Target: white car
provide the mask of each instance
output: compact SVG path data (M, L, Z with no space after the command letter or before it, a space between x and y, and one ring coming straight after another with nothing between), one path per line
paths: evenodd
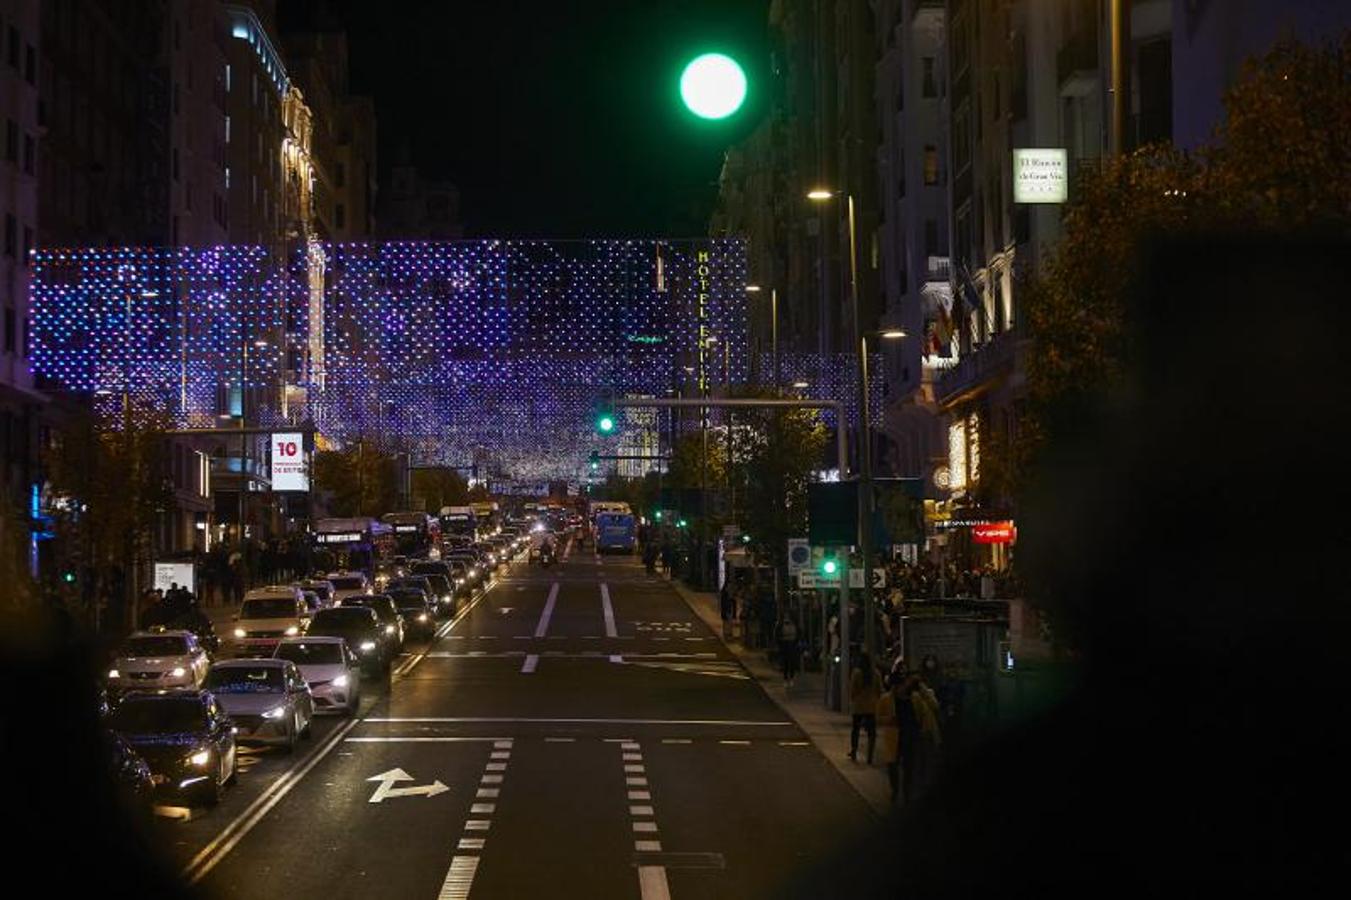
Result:
M233 636L238 656L266 657L271 655L276 645L282 638L303 634L311 617L311 611L303 596L301 589L294 586L275 586L251 590L244 596L239 613L235 618Z
M337 607L345 597L363 594L369 594L373 592L371 584L364 572L358 571L353 572L344 571L327 574L324 578L333 585L333 596L329 599L332 606Z
M361 663L344 638L332 636L285 638L275 650L274 657L291 661L296 665L310 689L316 712L336 711L348 716L354 715L359 706Z
M288 751L293 750L299 738L310 736L314 705L308 686L295 665L287 660L266 658L225 660L212 665L204 683L234 724L237 742L282 746Z
M106 678L109 693L118 694L134 690L148 690L196 688L202 684L210 664L207 653L193 633L188 631L157 628L136 632L127 637L119 649Z

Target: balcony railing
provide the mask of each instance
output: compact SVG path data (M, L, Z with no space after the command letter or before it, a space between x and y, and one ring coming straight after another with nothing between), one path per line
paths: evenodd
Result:
M996 336L978 348L974 348L960 359L957 364L938 376L936 384L936 394L939 402L945 404L976 387L982 382L1013 367L1018 335L1016 331L1006 331Z

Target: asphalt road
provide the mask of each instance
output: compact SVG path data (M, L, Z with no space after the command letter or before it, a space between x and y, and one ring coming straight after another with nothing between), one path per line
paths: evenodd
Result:
M876 826L866 805L753 681L667 583L648 576L631 557L597 557L587 552L546 570L520 562L468 605L429 645L411 645L387 689L367 690L358 718L319 720L310 741L290 756L271 750L249 755L239 779L218 808L156 822L157 839L189 881L207 896L319 898L424 897L747 898L780 896L806 866L829 858L842 841Z

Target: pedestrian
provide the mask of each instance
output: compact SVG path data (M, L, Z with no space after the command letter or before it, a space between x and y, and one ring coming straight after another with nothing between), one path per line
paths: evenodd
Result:
M852 718L849 759L856 761L860 729L866 730L868 738L866 759L868 764L872 765L876 740L876 719L875 712L879 693L879 679L868 653L862 650L858 655L856 666L850 676L850 707Z
M736 614L735 602L731 593L729 580L725 580L720 591L720 616L722 621L724 641L730 640L732 633L732 623Z
M876 706L875 714L879 737L880 753L879 760L886 769L890 790L890 801L893 806L897 803L900 784L900 761L901 757L900 736L897 710L899 679L889 674L884 680L883 689Z
M792 688L798 669L800 654L797 626L792 616L784 614L779 630L779 649L781 665L786 688Z

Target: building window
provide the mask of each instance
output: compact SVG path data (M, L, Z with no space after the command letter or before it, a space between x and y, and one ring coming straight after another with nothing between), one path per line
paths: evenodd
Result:
M926 145L924 149L923 174L924 184L928 186L939 184L939 161L937 148L933 145Z
M921 61L922 65L922 96L925 98L933 98L937 96L937 90L935 76L935 59L932 57L923 57Z
M341 162L337 162L335 170L335 185L340 188L345 186L345 165Z
M925 256L938 256L938 231L937 222L932 219L925 220Z

